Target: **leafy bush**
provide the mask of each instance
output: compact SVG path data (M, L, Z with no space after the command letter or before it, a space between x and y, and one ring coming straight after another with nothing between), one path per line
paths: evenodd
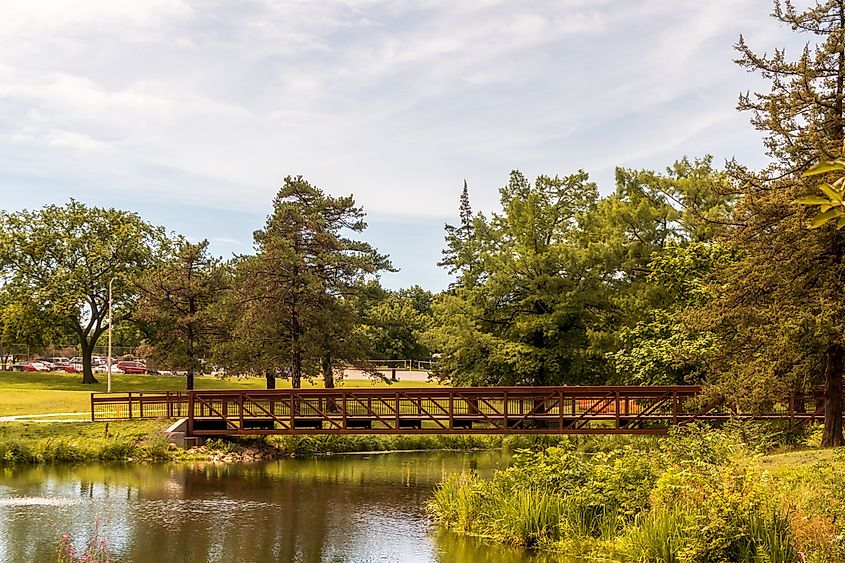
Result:
M113 440L109 440L101 446L97 457L102 461L124 461L138 455L138 448L136 444L132 442Z
M752 562L837 561L845 558L845 453L834 455L834 461L815 466L797 463L794 473L774 477L762 469L758 453L781 447L801 435L785 425L731 423L716 429L690 425L661 440L619 440L618 448L607 447L610 440L603 439L592 449L579 439L569 439L541 451L517 450L510 468L496 471L490 479L481 479L473 474L447 477L436 491L429 508L436 520L456 530L512 544L547 548L629 561L695 563L730 561Z
M26 444L13 440L0 442L0 464L5 465L12 465L37 462L37 457L31 448Z

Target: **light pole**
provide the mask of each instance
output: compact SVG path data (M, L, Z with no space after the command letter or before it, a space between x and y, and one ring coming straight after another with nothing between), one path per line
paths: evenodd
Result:
M112 297L112 289L113 281L118 278L115 276L109 280L108 289L108 340L107 363L107 393L112 393L112 306L113 302Z

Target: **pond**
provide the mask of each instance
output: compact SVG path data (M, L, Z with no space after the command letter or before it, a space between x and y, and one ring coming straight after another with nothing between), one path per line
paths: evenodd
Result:
M350 455L249 464L215 464L211 463L45 466L5 469L0 480L0 552L7 561L54 561L61 534L69 534L77 546L85 546L97 525L115 561L246 562L283 561L302 562L348 562L461 563L467 562L542 563L574 560L537 555L444 532L429 522L423 509L435 485L445 474L473 469L483 476L508 463L508 453L498 450L481 452L439 452Z

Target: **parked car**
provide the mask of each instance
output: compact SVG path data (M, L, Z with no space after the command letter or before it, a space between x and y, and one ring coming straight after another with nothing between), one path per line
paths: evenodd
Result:
M40 361L31 361L23 364L23 371L36 372L49 372L52 368L45 363Z
M132 374L143 374L147 372L146 365L138 361L122 361L117 363L117 367L125 373Z
M46 371L54 371L56 368L55 364L47 359L41 358L39 358L31 361L37 362L46 368Z
M98 365L92 367L92 373L108 373L108 365ZM113 365L111 371L112 374L121 374L125 372L116 366Z
M68 366L71 366L69 359L65 358L47 358L46 360L52 364L52 371L67 371ZM40 360L43 362L45 360Z
M70 359L66 357L49 357L47 358L42 358L41 361L46 361L55 364L62 364L69 363Z

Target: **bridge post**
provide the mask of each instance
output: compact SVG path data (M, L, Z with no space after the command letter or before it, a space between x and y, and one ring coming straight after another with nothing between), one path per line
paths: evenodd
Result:
M449 430L454 430L454 397L453 392L451 389L448 396L449 414Z
M188 401L187 424L187 436L192 437L194 429L194 396L193 392L188 391Z
M615 421L616 429L620 429L620 394L618 390L614 392L615 398Z
M795 402L795 394L791 393L789 397L788 404L788 412L790 424L794 424Z
M346 430L347 428L347 392L345 389L342 393L342 417L343 429Z
M672 390L673 404L673 425L678 425L678 395L676 390Z
M398 431L400 428L400 396L398 391L394 392L395 396L395 411L396 409L395 418L395 429Z
M558 398L559 404L558 402L559 418L559 429L562 433L564 427L563 416L564 416L563 412L564 406L564 395L562 390L558 390Z
M506 431L510 429L508 420L509 416L509 409L508 392L504 390L503 399L503 406L504 428Z
M244 395L239 393L238 397L239 419L239 429L242 430L244 429L244 404L243 406L244 399Z

